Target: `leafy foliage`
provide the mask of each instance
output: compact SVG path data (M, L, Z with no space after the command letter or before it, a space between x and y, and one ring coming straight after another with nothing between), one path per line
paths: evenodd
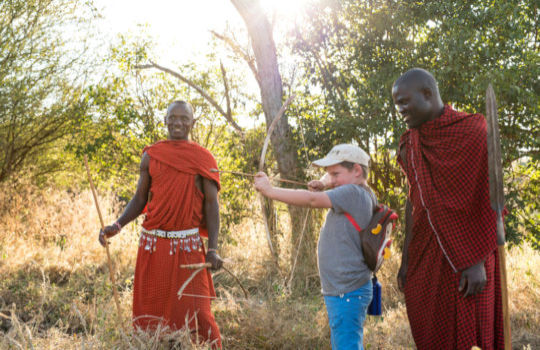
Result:
M25 168L32 167L37 174L50 173L63 167L62 161L56 157L47 157L47 151L54 147L54 143L70 133L84 115L87 107L81 91L81 81L87 67L82 53L85 47L85 38L75 44L69 41L63 31L77 27L82 33L89 34L85 29L93 17L92 8L80 1L52 0L0 1L0 182L6 180Z
M306 83L311 91L321 90L325 108L316 117L303 120L306 129L311 129L314 137L307 137L308 147L325 154L335 143L356 142L370 153L373 159L373 176L371 182L384 201L394 204L402 203L404 194L398 187L402 187L403 181L393 158L398 141L405 127L398 119L391 97L392 82L401 74L412 67L423 67L432 72L438 81L443 100L462 110L483 112L485 91L489 81L494 85L498 100L505 169L510 175L512 162L526 155L537 160L540 148L539 85L540 65L538 53L538 5L533 1L460 1L371 1L367 2L324 0L312 4L303 23L293 34L292 46L301 58L306 72ZM538 188L527 187L523 198L538 198ZM516 221L510 221L509 236L517 236ZM521 213L522 207L512 208Z
M97 175L97 183L104 189L113 189L123 201L127 202L135 192L138 170L143 148L168 137L162 120L171 101L182 99L188 101L193 105L196 122L190 136L192 140L209 149L216 158L221 169L234 171L253 172L253 153L246 150L260 149L263 137L260 130L249 130L244 136L234 132L221 115L212 107L192 88L166 73L140 68L153 56L152 45L143 33L138 36L122 36L106 60L109 66L108 72L98 83L88 86L84 92L89 110L70 139L66 150L81 159L84 154L90 156L93 176ZM253 193L250 181L237 176L223 175L222 179L221 202L221 214L223 231L227 234L230 226L236 224L251 211L246 204ZM206 66L199 66L191 61L175 69L218 101L223 93L222 74L214 55L209 54ZM251 96L240 91L231 97L232 111L236 113L242 110ZM242 80L237 77L235 69L229 69L227 75L230 79L228 87L236 92Z

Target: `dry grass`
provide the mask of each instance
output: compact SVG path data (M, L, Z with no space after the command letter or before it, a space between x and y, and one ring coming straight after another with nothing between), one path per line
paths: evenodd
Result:
M130 326L132 281L138 237L138 223L129 224L111 245L121 300L123 327L117 324L106 262L105 252L97 242L99 220L89 191L74 193L51 190L42 193L30 187L23 193L7 189L0 191L0 297L0 348L27 349L166 349L173 343L181 344L182 349L197 349L206 347L192 344L187 333L179 331L172 335L165 330L152 334L134 332ZM246 300L231 278L222 272L215 275L218 298L212 306L223 336L224 347L228 349L329 349L329 329L317 278L311 276L295 284L295 289L291 291L286 286L289 256L294 252L285 236L281 241L284 256L280 261L283 271L279 275L271 261L261 225L255 218L231 230L234 240L222 247L221 254L234 261L229 267L248 289L251 296ZM511 250L508 259L514 348L540 348L540 318L538 308L540 300L540 254L527 246ZM367 349L413 348L403 298L396 288L395 277L400 255L395 254L384 266L379 278L383 285L383 317L377 318L369 317L365 328ZM112 196L100 198L106 222L111 222L120 208Z

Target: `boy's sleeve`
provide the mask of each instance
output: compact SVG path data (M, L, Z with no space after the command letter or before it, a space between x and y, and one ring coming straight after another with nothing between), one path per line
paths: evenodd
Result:
M330 199L332 204L332 208L337 214L341 214L345 212L351 213L351 215L355 216L354 214L362 208L371 208L373 204L366 190L357 190L356 185L350 184L346 185L343 185L326 192Z

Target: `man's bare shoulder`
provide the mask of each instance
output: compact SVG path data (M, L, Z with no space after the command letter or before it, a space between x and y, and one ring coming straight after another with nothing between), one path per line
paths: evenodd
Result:
M141 158L140 169L142 171L148 171L149 167L150 157L146 151L145 151L142 156Z

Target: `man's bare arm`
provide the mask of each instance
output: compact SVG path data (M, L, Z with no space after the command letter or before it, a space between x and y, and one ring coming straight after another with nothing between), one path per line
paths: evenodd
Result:
M149 164L150 158L145 151L142 158L140 168L140 174L136 192L135 194L126 207L123 213L117 221L123 226L130 222L139 216L147 203L149 190L151 181L149 171Z
M220 224L219 210L218 193L217 184L213 181L203 177L203 185L204 203L203 205L204 215L206 219L206 224L208 231L208 251L206 257L206 261L212 263L212 269L218 269L222 267L223 262L217 253L219 228Z
M140 174L137 187L136 192L126 207L122 215L117 220L121 227L124 226L139 216L143 210L147 202L151 180L149 172L149 164L150 158L146 152L145 152L142 157L140 165ZM109 238L117 234L121 230L115 225L108 225L101 231L104 233L99 235L99 240L102 245L105 245L105 238Z
M218 236L220 223L219 210L219 206L217 194L217 185L213 181L203 177L204 208L204 212L206 220L206 224L208 231L209 238L208 239L208 249L217 249L218 243Z

